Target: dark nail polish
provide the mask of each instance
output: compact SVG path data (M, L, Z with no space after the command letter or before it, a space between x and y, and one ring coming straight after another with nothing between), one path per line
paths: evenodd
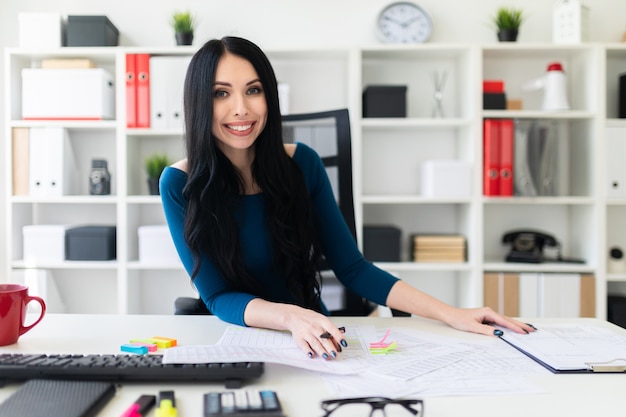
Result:
M343 333L345 333L345 327L341 326L343 327L340 327L337 329Z
M312 358L313 357L313 353L312 352L308 352L307 354L309 358Z
M523 329L526 334L529 334L529 332L525 329Z
M499 329L495 329L493 333L496 336L501 336L503 335L503 331Z
M529 323L526 323L527 325L535 330L537 330L537 328L533 325Z
M324 359L328 359L329 357L327 353L323 353L322 356Z
M342 352L342 350L341 346L338 346L338 351L341 352Z
M342 339L340 342L340 343L343 347L347 347L348 345L345 339Z
M337 357L337 353L335 351L331 351L331 354L333 358L336 358Z

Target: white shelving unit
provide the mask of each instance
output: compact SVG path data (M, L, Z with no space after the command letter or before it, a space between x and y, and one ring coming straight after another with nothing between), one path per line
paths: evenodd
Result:
M626 129L626 122L617 118L616 75L626 71L626 47L618 44L546 45L503 44L487 45L427 44L354 48L267 50L279 81L290 85L290 113L301 113L348 107L352 121L355 205L358 230L369 224L391 224L402 228L401 262L379 265L449 303L469 307L482 305L483 277L484 272L565 272L592 274L596 277L596 316L606 317L606 291L626 292L626 275L607 272L606 252L613 244L626 248L626 200L606 199L604 128L610 126ZM49 199L8 195L6 209L8 234L4 243L10 264L4 276L10 276L11 271L34 267L51 271L68 313L170 313L176 296L194 294L181 265L146 265L138 261L138 226L165 222L159 197L148 195L142 160L155 151L165 152L173 159L183 157L184 147L181 130L127 129L125 119L125 54L193 55L193 47L159 48L118 47L114 48L63 48L52 50L6 50L5 188L11 191L11 130L18 127L61 126L68 129L79 164L76 175L83 179L79 195ZM558 197L483 197L482 192L482 118L546 119L558 122L568 133L565 160L569 168L567 193ZM38 66L43 58L86 57L116 75L116 120L99 122L23 121L21 115L21 69ZM31 265L22 260L22 226L32 224L104 224L117 224L117 260L102 262L73 262ZM584 264L514 264L502 262L508 249L500 241L504 231L525 227L549 230L561 242L564 255L586 259ZM422 196L420 167L424 161L433 159L457 160L472 163L472 191L466 198L430 198ZM461 234L467 237L468 259L464 264L410 262L409 235L428 232ZM548 62L562 61L567 75L570 111L547 113L540 109L542 94L521 91L522 83L543 74ZM407 84L407 118L362 118L361 93L366 86L377 84ZM482 111L482 79L504 79L508 98L523 98L523 111ZM111 196L90 196L88 190L89 161L97 157L107 159L112 176ZM435 103L434 72L447 73L442 98L444 117L432 117Z

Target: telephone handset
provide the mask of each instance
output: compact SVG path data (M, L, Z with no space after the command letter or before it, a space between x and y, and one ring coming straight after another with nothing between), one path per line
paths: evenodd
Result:
M502 243L512 244L511 250L506 257L506 262L540 263L545 261L560 262L584 263L584 261L576 259L564 259L560 253L560 244L553 235L534 230L518 230L505 233L502 239ZM557 250L557 259L545 259L543 250L545 246L555 247Z

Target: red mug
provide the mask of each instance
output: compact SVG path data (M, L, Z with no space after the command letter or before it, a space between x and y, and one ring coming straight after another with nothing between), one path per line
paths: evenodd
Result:
M0 284L0 346L10 345L16 343L19 337L30 330L42 320L46 311L46 306L44 300L40 297L28 295L28 287L17 284ZM25 324L27 305L32 301L37 301L41 306L41 312L39 317L36 321L26 327Z

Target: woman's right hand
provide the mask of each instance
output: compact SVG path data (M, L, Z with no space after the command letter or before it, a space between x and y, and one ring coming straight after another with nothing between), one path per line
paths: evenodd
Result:
M244 317L245 321L248 326L290 331L297 346L310 358L319 357L329 360L337 357L343 348L347 347L347 343L343 336L343 332L327 317L320 313L294 305L270 302L262 299L254 299L247 305Z

